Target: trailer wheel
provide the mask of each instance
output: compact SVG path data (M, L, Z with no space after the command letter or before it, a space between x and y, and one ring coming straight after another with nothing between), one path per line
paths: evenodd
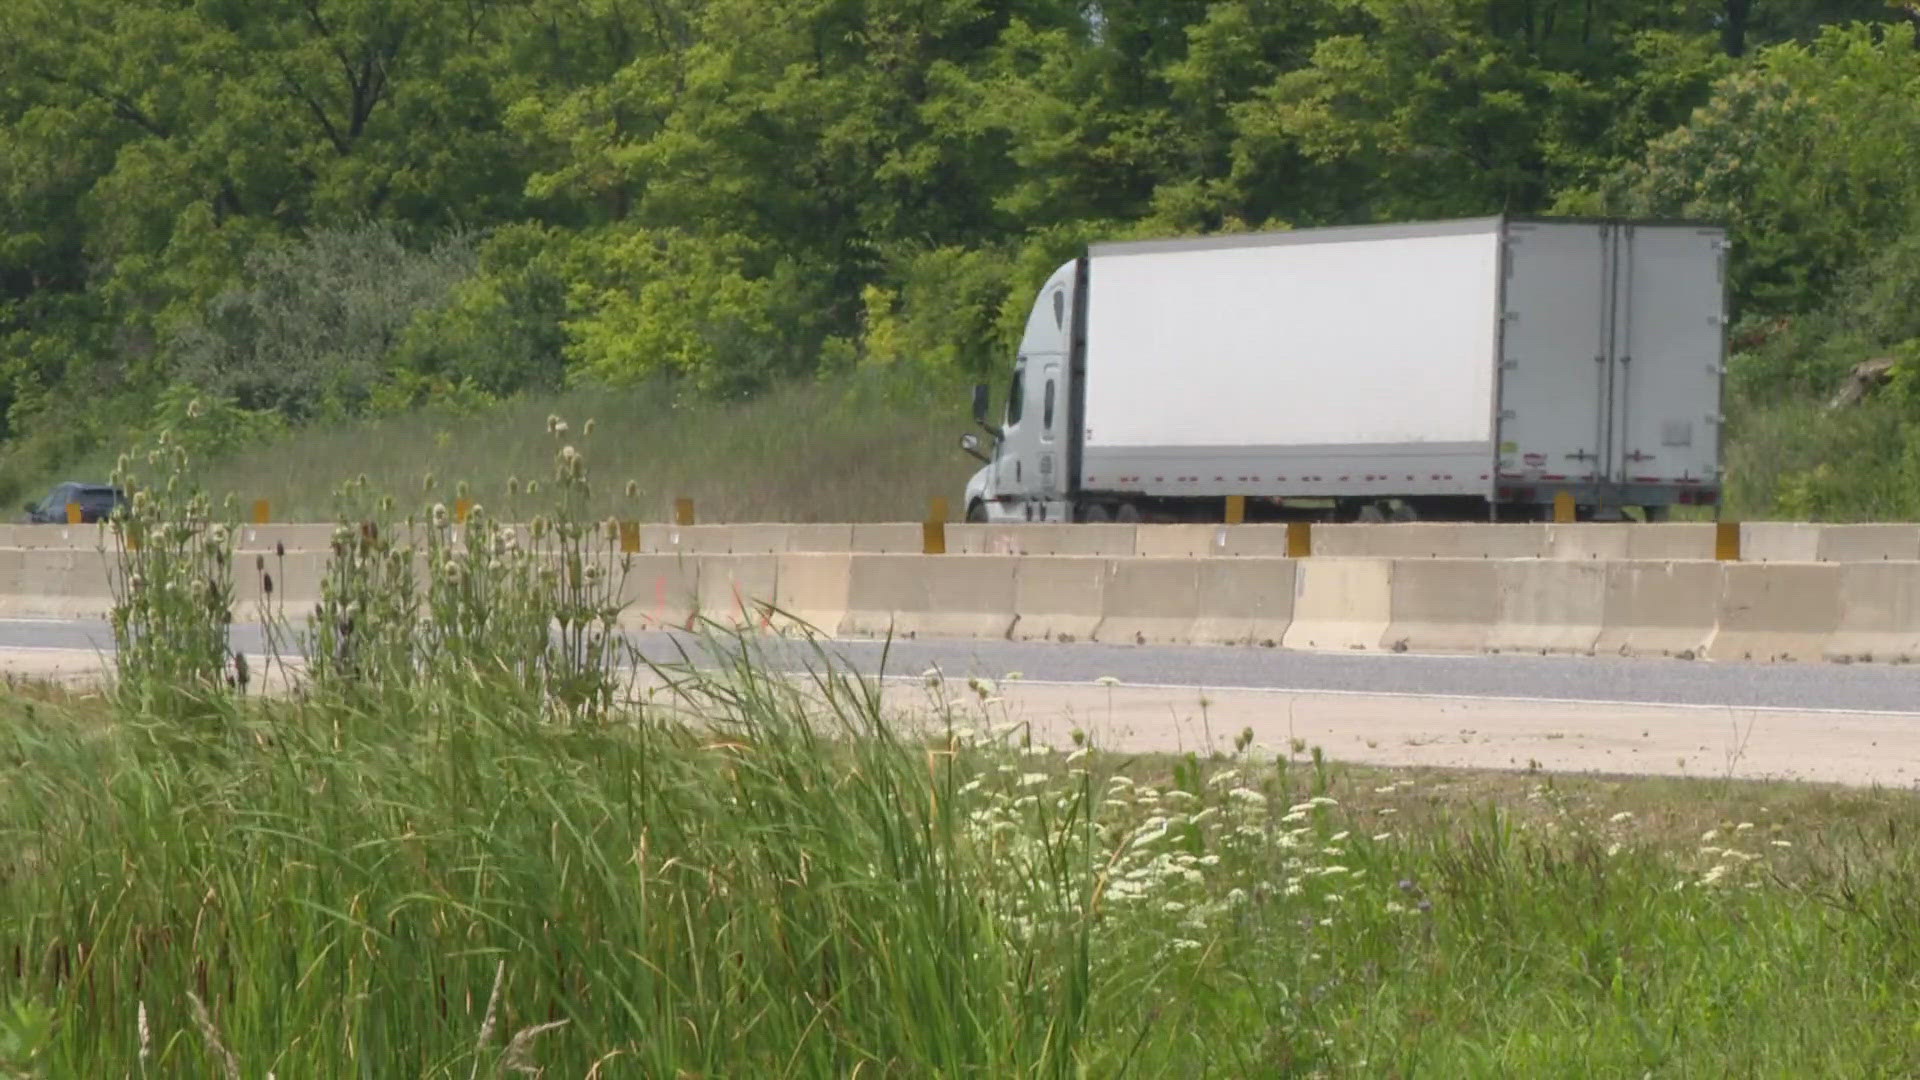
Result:
M1116 522L1124 524L1139 524L1142 520L1142 515L1139 509L1132 503L1121 503L1116 510L1114 517Z
M1099 503L1090 503L1082 507L1079 520L1083 523L1108 523L1113 519L1107 505Z
M1376 502L1369 502L1359 508L1354 517L1355 523L1366 524L1383 524L1389 520L1388 514L1381 504Z
M966 522L976 524L984 524L988 520L983 501L975 500L969 504L966 515Z

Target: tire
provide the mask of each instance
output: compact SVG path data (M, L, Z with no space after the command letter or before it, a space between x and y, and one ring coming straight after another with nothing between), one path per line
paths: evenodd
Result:
M966 515L966 522L973 524L984 524L989 519L983 502L976 500L969 504Z
M1139 524L1142 520L1142 514L1136 506L1130 503L1121 503L1114 514L1114 521L1123 524Z
M1079 520L1083 523L1109 523L1112 519L1112 513L1105 504L1093 503L1082 507Z
M1384 524L1390 519L1379 503L1367 503L1358 510L1354 518L1355 522L1361 524Z

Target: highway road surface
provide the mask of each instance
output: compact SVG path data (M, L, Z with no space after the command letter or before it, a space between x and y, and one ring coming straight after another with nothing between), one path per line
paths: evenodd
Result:
M895 699L928 700L921 675L933 668L945 677L943 693L1001 724L1024 723L1047 742L1063 743L1076 728L1132 750L1172 750L1223 746L1244 729L1253 729L1257 745L1281 753L1297 739L1322 747L1334 758L1375 763L1800 779L1910 787L1920 781L1920 666L1856 664L1745 664L1615 658L1329 653L1226 647L1150 647L924 640L824 642L839 661L865 674L901 676L888 687ZM0 620L0 666L25 673L95 668L112 641L104 621ZM698 646L686 635L636 634L641 653L658 663L675 663L679 645ZM768 638L762 646L775 667L793 670L805 664L805 648ZM258 626L236 625L234 646L251 655L262 652ZM973 676L994 681L993 703L982 706L964 683Z

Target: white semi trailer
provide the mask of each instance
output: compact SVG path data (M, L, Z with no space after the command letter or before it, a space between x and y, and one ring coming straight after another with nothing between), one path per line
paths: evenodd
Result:
M1037 296L1016 356L1001 422L987 422L988 387L975 387L974 412L991 445L968 433L961 446L985 463L965 488L966 517L973 521L1220 521L1237 495L1247 519L1412 520L1539 520L1568 492L1581 519L1615 519L1631 506L1657 521L1677 505L1717 508L1720 494L1727 240L1723 228L1701 224L1495 217L1477 219L1096 245L1052 274Z

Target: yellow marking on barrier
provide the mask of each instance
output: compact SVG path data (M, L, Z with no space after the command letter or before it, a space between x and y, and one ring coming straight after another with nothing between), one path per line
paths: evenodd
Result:
M1555 523L1572 523L1575 519L1575 508L1573 496L1570 491L1562 490L1555 493L1553 508L1553 519Z
M946 553L945 520L930 520L923 523L923 554L938 555Z
M67 523L71 525L82 524L83 516L81 506L75 502L69 502L65 505L66 513Z
M1242 495L1230 495L1226 497L1225 514L1225 523L1231 525L1238 525L1244 523L1245 515L1246 497Z
M1716 522L1715 545L1715 559L1719 561L1741 561L1741 533L1739 523L1727 521Z
M474 502L469 498L460 498L456 500L454 517L457 524L464 526L467 522Z
M260 499L253 502L252 515L254 525L268 525L270 521L270 505L268 500Z
M1311 532L1311 523L1303 521L1287 522L1287 557L1297 559L1310 557L1312 549Z
M633 554L640 552L640 527L637 521L625 520L620 523L619 530L621 550L623 554Z
M675 499L674 506L674 519L676 524L683 527L694 525L695 519L694 503L691 498L680 497Z

